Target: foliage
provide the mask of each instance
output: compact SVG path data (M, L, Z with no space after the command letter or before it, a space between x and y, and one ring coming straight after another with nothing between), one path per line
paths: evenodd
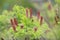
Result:
M56 23L56 20L54 19L56 17L56 11L55 10L57 8L57 5L52 6L52 8L51 8L51 5L50 5L48 3L43 5L43 9L45 9L45 11L47 14L49 19L48 21L55 26L54 27L52 27L52 29L51 28L49 28L49 25L44 21L44 18L43 19L42 25L40 25L41 24L40 22L41 22L39 17L39 20L37 19L37 16L32 16L32 18L30 18L31 15L30 14L31 14L30 9L28 9L28 17L26 16L26 8L23 7L23 6L18 6L18 5L16 5L12 8L12 11L5 10L2 12L2 15L0 15L0 39L1 37L4 38L5 40L9 40L9 39L16 39L17 40L21 39L21 40L24 40L25 38L29 38L30 40L37 39L37 38L40 39L42 35L44 38L46 38L47 40L56 40L56 39L59 40L60 39L60 34L59 33L60 33L60 28L59 27L60 26L60 21L59 21L59 18L57 18L58 19L58 22ZM13 27L13 25L11 25L11 21L10 20L13 19L14 20L15 17L17 20L15 22L17 22L18 25L16 25L14 24L15 26ZM16 29L16 31L12 28L17 27L15 28ZM57 1L59 4L60 2ZM41 17L41 15L40 16ZM42 16L44 16L42 15ZM24 3L24 2L23 2ZM41 13L42 14L42 13Z

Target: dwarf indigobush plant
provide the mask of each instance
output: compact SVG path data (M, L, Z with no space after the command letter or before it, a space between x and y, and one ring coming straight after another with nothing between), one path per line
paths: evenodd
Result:
M12 11L8 11L6 10L6 11L3 11L3 14L2 15L4 15L8 19L8 21L6 20L5 23L9 22L11 26L10 26L8 31L6 30L7 33L11 33L12 36L16 39L18 39L18 40L21 39L21 40L24 40L27 37L28 38L29 36L30 40L38 38L39 39L41 36L48 29L49 29L48 26L44 20L44 18L40 15L40 12L38 10L37 17L32 15L33 12L32 12L32 9L31 8L29 9L28 8L27 9L21 6L16 5L13 7ZM3 18L3 22L5 18ZM1 16L1 19L2 19L2 16ZM2 20L1 21L2 22ZM7 22L6 21L7 21ZM9 35L8 36L9 36Z
M32 13L32 9L30 9L32 8L28 9L22 7L21 10L19 6L14 6L14 10L13 11L15 14L15 16L17 20L15 21L18 21L18 26L17 24L16 29L18 31L14 32L12 28L12 26L9 31L15 36L13 37L23 40L26 38L24 37L29 37L30 39L31 40L34 38L40 38L40 36L43 32L44 34L44 31L48 29L48 25L45 25L47 24L43 21L44 19L40 14L40 12L37 13L37 17L33 16ZM24 11L21 11L22 10ZM14 18L13 17L13 19L14 19ZM42 26L43 25L45 26ZM23 38L22 39L22 37L23 37Z

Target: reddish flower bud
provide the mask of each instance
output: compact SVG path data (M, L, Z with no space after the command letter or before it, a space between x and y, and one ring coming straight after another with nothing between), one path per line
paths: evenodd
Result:
M13 19L9 20L11 21L11 24L14 31L16 31L16 27L14 23Z
M36 32L37 31L37 27L34 27L34 31Z
M30 7L30 18L32 18L32 9Z
M49 10L53 9L52 8L51 4L49 4L48 7Z
M40 12L38 10L37 17L39 21L40 16Z
M14 18L14 22L17 27L18 25L18 23L16 18Z
M43 21L43 17L41 15L40 17L40 25L42 25Z
M26 15L28 18L28 8L26 8Z
M14 31L16 32L16 26L14 25L12 26Z
M20 28L23 29L24 25L22 24L21 23Z

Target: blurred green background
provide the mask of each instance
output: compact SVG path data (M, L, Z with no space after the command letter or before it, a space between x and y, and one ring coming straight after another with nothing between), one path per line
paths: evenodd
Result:
M47 2L48 0L38 0L36 1L36 0L0 0L0 14L1 14L2 10L6 10L7 9L7 10L11 10L12 7L17 4L17 5L24 6L24 7L32 8L35 9L34 2L35 4L40 4L41 3ZM54 4L55 3L55 0L50 0ZM39 1L39 2L38 1ZM37 6L37 5L36 6Z

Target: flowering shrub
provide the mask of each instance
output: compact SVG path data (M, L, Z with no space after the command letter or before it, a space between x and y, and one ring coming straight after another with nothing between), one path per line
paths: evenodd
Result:
M6 38L8 37L11 36L11 38L10 39L12 39L13 36L15 39L18 39L18 40L20 39L22 40L25 39L25 37L29 37L30 38L30 40L32 40L33 38L40 38L40 35L45 32L44 31L48 29L48 25L44 21L43 17L40 15L40 13L37 13L38 14L37 17L36 17L32 15L32 9L29 9L28 8L27 9L21 6L18 6L16 5L14 6L12 11L7 11L7 10L3 11L3 14L0 17L1 20L0 20L0 23L2 28L0 30L3 30L4 29L4 32L1 32L1 35L2 33L5 33L4 35L6 36L2 37L3 39L7 40L8 39L9 40L9 38ZM6 24L7 26L5 27ZM5 19L7 20L5 21ZM8 25L8 24L10 24ZM8 28L6 29L6 28ZM42 29L42 28L44 28ZM2 26L3 25L3 26ZM10 25L10 26L9 25ZM43 26L44 25L44 26ZM9 26L9 27L8 26ZM5 32L6 32L6 33ZM1 36L2 36L2 35Z
M54 10L56 9L51 7L53 6L50 4L49 4L46 10L46 12L48 15L49 20L48 21L52 24L54 24L54 28L53 26L52 29L48 27L50 26L46 23L44 18L42 14L41 16L41 12L38 11L37 14L37 16L33 16L33 13L32 8L25 8L21 6L15 5L12 10L13 11L9 11L5 10L2 12L2 15L0 15L0 30L1 32L0 33L1 37L0 35L1 40L3 39L6 40L13 40L11 39L16 40L40 40L41 36L42 36L48 40L55 40L58 39L59 40L60 38L59 39L60 35L59 32L60 33L58 28L59 28L60 25L59 20L59 16L55 15L55 13L58 13ZM56 28L56 26L57 26L57 27ZM56 34L56 32L57 32L57 33ZM59 34L59 37L58 35ZM47 36L46 37L46 35L47 35ZM52 39L50 39L50 38L51 38Z
M16 12L16 15L15 15L16 18L15 20L17 19L17 21L18 23L17 23L19 25L15 26L16 27L15 30L14 29L10 28L10 32L13 33L15 38L21 39L21 40L25 39L26 36L28 38L29 36L30 40L32 40L33 38L38 38L39 39L41 34L43 33L44 31L48 29L48 25L43 21L44 20L43 17L41 15L39 15L40 13L37 13L38 14L37 17L34 16L32 16L32 9L29 9L27 8L27 9L24 9L22 8L22 9L20 9L17 7L17 9L15 11ZM20 13L20 10L24 10L24 11L21 11L21 13ZM19 9L17 12L17 9ZM39 17L39 19L37 19ZM14 28L14 26L12 26ZM45 28L44 26L46 26ZM41 25L44 25L44 26ZM25 12L23 13L23 12ZM44 28L42 29L42 28ZM17 30L15 31L15 30ZM42 24L43 23L43 24ZM22 37L23 37L23 38ZM22 38L22 39L21 38Z

